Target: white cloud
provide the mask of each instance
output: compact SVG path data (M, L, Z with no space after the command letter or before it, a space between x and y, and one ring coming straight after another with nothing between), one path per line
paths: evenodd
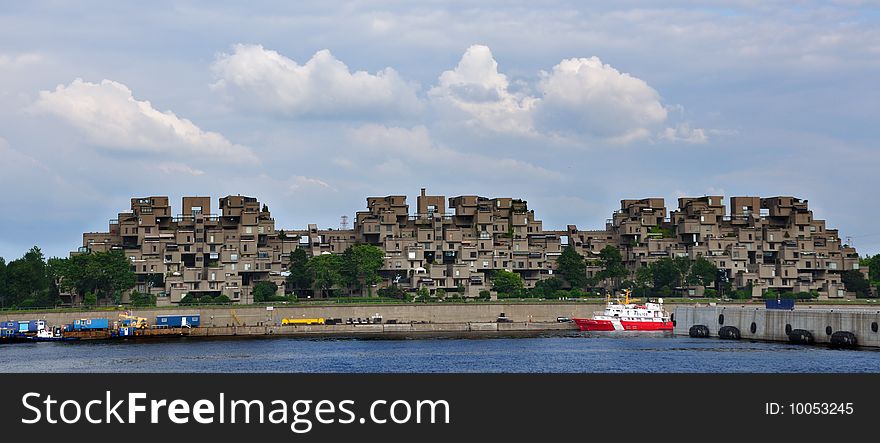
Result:
M675 128L667 127L656 136L660 139L675 142L681 142L697 144L702 144L708 142L708 137L703 129L696 128L692 129L687 123L680 123Z
M435 143L431 138L428 129L423 126L407 128L370 124L354 129L350 135L351 142L363 145L368 153L385 157L384 162L379 165L382 172L395 171L399 173L411 170L417 167L421 170L456 171L465 171L490 177L515 177L519 178L557 180L564 178L562 174L524 161L510 158L494 157L472 153L464 153Z
M482 45L473 45L466 50L455 69L445 71L439 76L438 84L428 92L430 99L443 111L458 111L465 114L467 125L483 127L501 132L527 133L533 131L530 112L536 101L534 97L512 93L509 88L509 82L506 75L498 71L498 65L490 49Z
M336 189L326 182L320 179L311 177L303 176L295 176L291 178L291 183L288 188L291 191L300 191L306 188L313 187L325 188L329 190L336 191Z
M30 107L35 112L52 114L67 122L84 134L90 142L105 148L126 151L196 155L201 159L235 162L257 162L256 157L249 148L232 143L220 134L203 130L188 120L177 116L170 111L161 112L153 108L150 102L136 100L127 86L121 83L105 79L98 84L76 79L69 86L60 85L53 91L40 91L38 100Z
M190 166L182 163L172 162L165 162L167 163L162 163L157 166L158 170L166 174L186 174L194 176L200 176L205 174L205 171L198 169L193 168Z
M337 59L327 50L318 51L305 64L300 65L295 61L263 46L238 44L234 46L232 54L221 54L214 63L212 67L219 80L213 85L214 89L224 91L232 98L259 109L297 116L331 116L342 115L369 118L384 114L407 114L418 110L421 106L416 94L417 86L403 80L393 68L386 68L374 74L363 71L351 72L343 62Z
M31 53L23 53L15 55L0 54L0 68L5 69L9 69L23 66L39 62L43 59L39 54Z
M644 81L629 74L620 72L596 57L566 59L557 64L550 73L542 71L538 89L544 94L538 110L540 122L546 127L565 132L587 133L606 138L636 139L647 136L649 128L662 124L667 119L667 110L661 102L658 92Z

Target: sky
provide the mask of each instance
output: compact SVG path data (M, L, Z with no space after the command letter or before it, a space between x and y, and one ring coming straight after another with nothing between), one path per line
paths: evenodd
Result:
M36 244L49 256L64 256L81 245L83 232L106 231L108 220L128 209L132 196L168 195L176 215L183 195L212 196L215 211L218 198L230 194L252 195L268 205L279 229L303 229L310 223L338 229L341 217L365 208L366 196L407 195L413 213L420 187L432 194L523 198L548 230L575 224L582 229L602 229L621 199L663 197L671 210L680 196L792 195L804 200L863 255L880 253L880 205L876 196L880 94L880 3L867 1L577 1L255 2L73 2L53 1L3 2L0 9L0 255L11 261Z

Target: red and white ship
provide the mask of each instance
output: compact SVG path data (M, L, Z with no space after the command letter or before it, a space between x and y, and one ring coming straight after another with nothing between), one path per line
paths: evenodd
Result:
M590 318L573 318L574 322L578 325L581 331L661 331L674 329L670 316L663 310L662 298L655 303L650 302L642 304L630 303L629 289L625 293L625 299L622 303L618 300L609 300L603 313L597 312Z

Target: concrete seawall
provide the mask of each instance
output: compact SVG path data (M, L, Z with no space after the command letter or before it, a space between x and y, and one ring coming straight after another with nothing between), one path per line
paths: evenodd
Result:
M430 323L493 323L503 311L513 322L555 322L557 317L588 317L604 306L587 303L505 303L475 304L442 304L359 305L301 306L275 306L270 310L263 306L225 307L198 307L174 309L132 309L132 315L147 318L150 324L154 323L156 315L201 314L201 325L216 327L249 326L271 326L280 324L283 318L339 318L344 321L350 318L366 318L379 313L386 321L395 319L399 323L421 322ZM25 313L0 313L0 321L43 319L50 325L71 324L75 319L92 318L107 318L114 322L121 311L39 312Z
M673 311L673 318L675 322L674 334L687 336L692 325L703 325L709 328L710 337L718 337L719 330L724 326L733 326L739 330L742 339L789 342L788 332L797 329L809 331L817 344L830 344L832 333L840 331L850 332L856 336L859 346L880 348L880 333L877 326L880 321L880 310L874 309L799 307L794 310L768 310L762 307L718 306L677 306Z

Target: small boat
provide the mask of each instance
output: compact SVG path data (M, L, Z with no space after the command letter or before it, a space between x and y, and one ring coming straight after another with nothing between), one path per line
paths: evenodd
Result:
M19 337L25 341L35 341L39 342L50 341L74 341L80 339L77 337L64 337L61 327L57 327L52 330L44 328L37 331L36 335L27 335Z
M590 318L572 318L581 331L665 331L673 329L673 323L668 313L664 312L662 298L656 302L650 302L642 304L632 303L629 297L630 291L626 289L624 301L608 299L605 310L601 312L597 312Z

